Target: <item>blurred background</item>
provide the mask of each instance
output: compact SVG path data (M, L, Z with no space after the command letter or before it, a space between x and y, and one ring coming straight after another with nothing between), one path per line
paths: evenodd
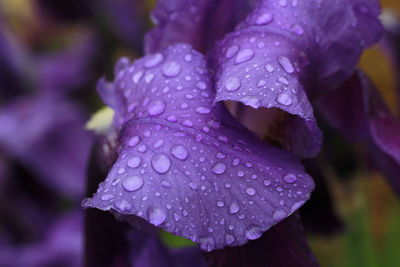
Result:
M119 57L126 56L132 59L143 56L142 45L144 34L153 27L149 15L156 0L76 0L64 1L42 0L0 0L0 266L78 266L82 264L83 240L82 211L79 203L85 196L86 168L95 136L84 128L91 115L104 106L94 88L100 77L113 78L113 66ZM324 133L324 149L315 162L304 162L311 175L320 178L311 200L302 208L301 213L313 252L323 266L400 266L400 199L392 190L380 172L371 170L363 144L350 144L322 122L320 126ZM400 2L396 0L381 0L384 12L382 19L386 28L385 35L381 43L365 52L359 66L370 76L381 92L393 113L400 117ZM181 246L188 243L164 233L163 240L169 246Z

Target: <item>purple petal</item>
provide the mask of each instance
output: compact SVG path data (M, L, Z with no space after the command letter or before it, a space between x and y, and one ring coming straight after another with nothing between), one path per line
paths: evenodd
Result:
M30 168L38 173L40 178L44 179L44 184L54 188L60 192L73 197L79 197L83 194L86 163L90 148L92 136L83 129L86 120L86 116L77 106L43 95L39 95L31 98L21 98L3 107L0 111L0 147L6 151L7 153L20 160Z
M186 45L181 44L167 48L162 54L149 55L120 71L114 82L115 94L124 94L128 110L116 121L122 121L124 126L121 135L121 146L118 159L92 199L83 200L83 207L94 207L104 210L112 210L124 215L134 214L147 220L154 225L162 227L168 231L199 243L202 249L211 250L229 246L236 246L257 238L265 231L298 209L309 197L314 186L313 182L293 155L260 142L256 137L237 124L219 104L212 109L214 93L203 56Z
M30 266L34 267L45 266L68 266L81 266L83 255L82 214L80 213L71 213L55 222L49 230L45 240L42 242L14 248L8 247L0 247L0 265L3 266L17 267Z
M76 89L84 85L88 82L88 78L93 76L93 69L90 63L92 63L96 48L93 36L85 35L80 38L77 42L64 51L38 55L35 61L37 64L38 74L37 72L38 86L43 90L47 90L54 93L55 92L62 93Z
M384 172L388 175L389 180L394 186L396 191L400 192L398 175L393 175L393 170L400 167L400 124L387 107L379 93L369 80L360 72L356 72L343 86L322 97L316 102L318 109L325 118L339 131L350 140L355 141L365 141L371 144L372 157L378 167L382 167ZM376 150L380 151L378 154ZM386 158L391 160L384 160Z
M308 244L305 236L299 215L295 213L267 231L259 240L252 241L245 245L240 247L228 248L219 251L215 251L205 256L208 258L208 266L216 267L229 266L235 267L236 266L250 267L267 266L281 267L288 266L319 266L319 265Z
M382 31L376 16L379 12L379 6L373 1L358 1L350 2L346 0L322 1L296 1L290 2L285 0L265 1L260 0L255 9L235 31L225 36L210 57L211 62L216 71L217 91L216 101L232 100L241 102L254 108L264 107L268 108L275 107L297 116L303 120L305 132L310 135L307 139L313 142L311 150L293 136L291 146L293 152L302 157L314 157L322 145L321 134L316 124L312 107L307 96L319 94L318 89L328 90L336 87L352 73L361 53L366 46L376 41ZM288 131L298 127L299 119L294 126L289 127ZM374 27L369 25L370 20L374 22ZM370 27L369 31L364 31L364 27Z
M242 0L224 0L220 1L210 0L158 0L155 8L152 13L152 19L157 27L148 33L145 40L145 49L147 53L155 53L161 51L171 44L183 42L190 44L197 50L204 52L209 50L217 40L221 39L225 33L231 31L236 24L243 19L246 14L250 9L248 1Z

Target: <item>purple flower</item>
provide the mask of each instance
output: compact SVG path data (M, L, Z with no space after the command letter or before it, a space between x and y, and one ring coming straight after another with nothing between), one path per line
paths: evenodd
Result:
M315 184L293 154L263 143L231 117L221 101L235 101L254 108L277 108L287 113L283 131L282 144L298 157L313 157L320 151L322 139L310 100L333 90L351 76L363 50L378 40L382 31L377 16L381 12L376 1L319 0L307 1L259 1L243 21L232 32L228 33L246 14L250 7L246 1L236 1L231 6L225 1L160 0L152 16L158 26L146 36L145 50L150 54L132 64L124 57L115 66L115 80L111 83L100 80L98 90L105 103L115 110L114 126L120 133L119 157L106 178L92 198L85 199L81 205L111 211L134 224L137 219L134 215L144 218L154 225L199 243L201 248L208 251L229 246L237 246L258 238L267 230L293 213L309 198ZM192 48L206 53L206 58Z
M220 103L213 106L215 94L204 57L185 43L169 46L164 52L147 56L130 65L127 59L120 60L116 68L116 79L112 85L100 80L99 88L101 95L107 97L103 100L116 110L115 126L121 130L119 158L92 199L85 199L83 206L115 211L124 215L137 215L155 225L199 243L202 249L209 250L230 246L240 245L250 240L260 237L263 232L295 211L308 199L314 185L312 179L306 174L296 158L288 153L263 143L237 123L233 119Z

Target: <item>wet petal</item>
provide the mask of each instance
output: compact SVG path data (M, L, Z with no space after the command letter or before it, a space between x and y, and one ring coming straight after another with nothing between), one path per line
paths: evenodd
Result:
M206 254L208 261L208 266L216 267L229 266L250 266L254 267L263 266L311 266L320 266L308 245L303 229L299 215L295 213L267 231L259 240L251 241L245 245L240 247L228 248Z
M147 53L153 53L161 51L171 44L182 42L191 44L196 50L204 52L210 49L213 45L215 41L221 39L225 33L231 31L236 24L243 19L246 14L250 9L248 1L242 0L225 0L221 1L209 0L161 0L157 2L156 7L152 13L152 19L157 27L148 33L145 40L145 49Z
M268 108L277 107L304 120L305 126L311 136L309 139L314 141L312 150L302 147L302 143L296 143L296 148L292 150L301 157L314 156L319 150L322 142L308 97L319 94L319 90L328 90L334 88L352 73L362 51L366 46L376 41L380 34L380 24L376 17L379 12L379 6L373 1L358 1L350 2L346 0L324 1L259 1L255 9L235 31L225 36L211 55L210 60L216 71L217 91L217 101L229 100L241 102L254 108L264 107ZM368 26L369 21L373 21L376 27L371 27L371 31L363 31L364 27Z
M155 66L146 68L146 64L155 60L156 55L150 55L137 61L120 72L114 81L115 93L125 95L128 108L122 116L123 127L119 157L106 179L92 199L84 199L83 207L96 207L103 210L112 210L125 215L136 215L145 219L154 225L162 227L168 231L199 243L202 249L211 250L228 246L236 246L260 237L263 232L295 211L308 199L314 186L313 182L293 155L260 142L256 137L237 124L219 104L212 110L214 93L203 56L186 45L176 45L168 48L161 55L162 60ZM139 72L144 72L136 84L133 78ZM186 60L189 54L191 61Z

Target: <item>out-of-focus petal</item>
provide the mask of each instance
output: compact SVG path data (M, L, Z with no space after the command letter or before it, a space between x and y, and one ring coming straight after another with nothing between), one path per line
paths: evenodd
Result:
M157 27L148 33L145 40L145 49L147 53L155 53L161 51L171 44L183 42L191 44L198 51L205 52L212 48L215 42L223 37L225 33L231 31L244 17L250 9L250 2L243 0L223 0L219 1L215 0L159 0L152 14L152 19Z
M321 98L316 102L319 112L338 130L352 141L364 141L371 142L372 153L378 149L383 156L391 159L390 163L384 164L384 160L374 155L372 157L379 167L383 167L388 166L389 170L384 170L384 172L393 174L394 165L400 166L400 123L391 113L377 90L362 72L356 72L343 86ZM400 192L400 184L398 176L392 175L387 176L397 192ZM346 101L344 105L342 101Z
M58 220L50 229L44 241L37 243L14 248L4 246L0 248L0 266L19 267L23 267L27 266L31 267L52 266L82 266L83 253L82 214L76 212L67 215Z
M117 121L123 124L120 142L119 157L105 180L91 199L85 199L82 203L84 207L94 207L104 210L111 210L122 215L136 215L145 219L154 225L162 227L168 231L199 243L202 249L211 250L229 246L241 245L252 239L257 239L265 231L297 210L309 197L314 185L312 179L306 174L296 158L289 153L267 145L235 122L220 103L213 108L214 92L206 63L202 55L192 49L189 45L179 44L168 48L164 52L147 56L122 70L118 74L114 82L115 94L123 95L126 101L126 110Z
M85 131L83 127L85 123L86 117L80 108L72 104L44 95L37 95L37 96L18 99L1 108L0 113L0 147L5 150L8 154L20 160L27 166L39 174L39 177L44 179L44 185L49 186L65 194L76 197L82 196L84 187L85 168L91 142L91 134Z
M208 266L217 267L229 266L252 267L277 266L275 267L296 266L302 266L306 267L319 265L316 259L308 245L303 229L299 215L295 213L267 231L260 239L252 241L240 247L226 248L223 250L212 252L205 256L208 258Z
M90 78L93 77L93 62L96 51L95 38L89 35L83 35L73 45L69 46L66 50L49 53L44 53L37 56L35 60L37 71L37 87L44 91L61 94L74 90L79 89L84 85L86 85Z

